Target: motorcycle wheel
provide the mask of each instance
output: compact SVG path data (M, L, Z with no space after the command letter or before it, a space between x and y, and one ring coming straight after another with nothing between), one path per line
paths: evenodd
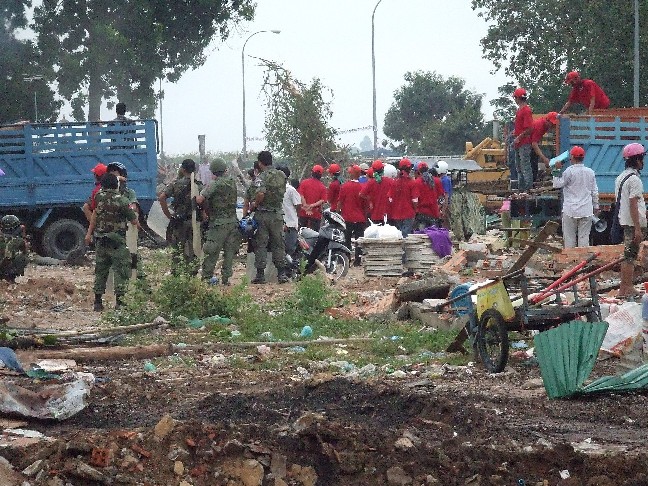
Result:
M334 250L331 255L331 264L327 266L328 253L325 253L318 259L323 263L326 268L326 272L333 277L334 281L347 275L349 268L349 258L346 253L336 250Z

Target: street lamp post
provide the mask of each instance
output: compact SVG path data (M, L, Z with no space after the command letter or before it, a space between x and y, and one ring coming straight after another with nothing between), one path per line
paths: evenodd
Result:
M373 159L375 160L377 157L377 118L376 95L376 84L375 61L375 38L374 19L376 10L382 0L378 0L373 10L371 22L371 38L372 60L372 69L373 91Z
M23 80L32 83L32 87L34 91L34 100L35 118L34 122L38 124L38 116L37 95L37 91L33 84L34 81L41 80L45 77L41 75L34 75L30 76L25 74L24 76L23 74Z
M278 30L262 30L253 33L249 36L247 38L243 45L241 57L242 75L242 113L243 123L242 121L243 129L243 147L242 151L243 161L247 161L247 144L246 121L246 109L245 86L245 64L244 60L245 52L245 48L249 40L254 36L258 34L268 32L278 34L282 31Z

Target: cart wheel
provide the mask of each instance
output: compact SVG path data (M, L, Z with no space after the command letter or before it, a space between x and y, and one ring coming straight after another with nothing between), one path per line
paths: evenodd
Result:
M505 321L500 313L496 310L492 309L487 309L481 316L477 333L477 346L482 363L487 370L492 373L498 373L504 370L508 360L509 347L508 332Z

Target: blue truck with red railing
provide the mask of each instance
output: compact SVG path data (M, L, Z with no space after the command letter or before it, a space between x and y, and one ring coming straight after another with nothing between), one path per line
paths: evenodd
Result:
M156 186L158 170L157 155L157 125L155 120L134 120L130 121L84 122L44 124L19 124L0 127L0 168L6 174L0 177L0 215L15 214L20 218L32 240L32 247L44 256L64 259L83 246L87 223L82 207L94 187L94 176L91 170L97 163L122 162L128 170L128 186L136 191L143 214L147 214L156 197Z

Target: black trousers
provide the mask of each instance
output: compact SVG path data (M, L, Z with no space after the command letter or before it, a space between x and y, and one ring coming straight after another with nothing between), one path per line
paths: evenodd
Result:
M351 250L352 246L351 239L363 237L365 229L367 228L367 222L348 223L347 221L346 226L345 234L346 246ZM354 263L356 266L360 264L361 248L356 244L355 253L355 258Z

